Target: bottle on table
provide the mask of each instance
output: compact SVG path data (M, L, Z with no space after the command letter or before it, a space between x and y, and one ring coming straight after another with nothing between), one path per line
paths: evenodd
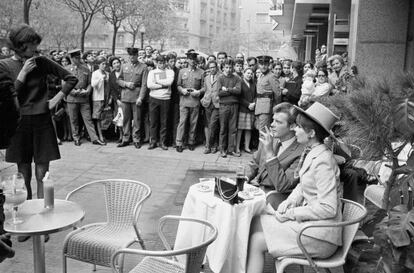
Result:
M49 176L49 172L46 172L45 176L43 179L44 200L44 207L47 208L53 208L54 206L54 185L53 181Z

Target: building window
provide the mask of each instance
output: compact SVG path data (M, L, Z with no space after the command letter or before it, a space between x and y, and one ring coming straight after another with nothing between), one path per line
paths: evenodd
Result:
M270 18L268 14L269 13L256 13L256 23L261 24L270 23Z
M174 8L175 9L179 11L188 11L188 5L187 1L183 0L178 0L176 1L172 1L172 3L171 3Z

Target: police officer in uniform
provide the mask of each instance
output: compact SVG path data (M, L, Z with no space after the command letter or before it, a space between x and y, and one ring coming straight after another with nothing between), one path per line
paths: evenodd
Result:
M130 140L131 134L135 148L140 149L142 144L141 139L141 119L143 116L142 104L146 94L147 84L147 78L148 70L145 64L138 62L138 48L127 48L127 52L129 55L130 62L124 65L120 76L117 81L118 85L122 88L121 93L122 110L124 115L123 126L123 132L124 132L122 141L117 147L123 147L128 145Z
M265 127L269 127L271 123L272 119L272 110L273 106L282 102L282 96L278 80L272 72L270 71L269 66L271 58L270 56L259 56L258 58L259 68L261 72L261 76L257 80L257 95L255 108L256 124L256 128L260 131L265 131Z
M69 52L72 64L68 66L68 70L78 79L78 82L74 89L66 97L68 115L69 116L74 143L77 146L81 146L79 130L79 112L83 120L83 122L93 144L100 145L104 145L105 143L98 139L92 120L90 102L90 95L92 90L91 83L91 72L86 66L81 63L80 59L81 49L76 49Z
M195 139L196 129L199 113L200 97L202 93L203 79L204 71L197 67L197 53L193 52L188 52L187 54L188 68L180 70L177 83L177 88L180 94L180 118L177 130L176 143L176 148L177 152L183 152L183 140L185 129L185 124L189 118L189 133L188 144L189 150L193 151L195 148Z

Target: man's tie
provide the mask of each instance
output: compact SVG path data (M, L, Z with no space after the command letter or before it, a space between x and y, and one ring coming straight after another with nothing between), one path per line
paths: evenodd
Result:
M274 148L274 156L276 156L277 158L280 148L282 145L281 141L277 141Z
M307 146L302 153L297 167L294 172L294 178L297 179L299 178L299 172L303 165L305 159L307 155L310 151L312 148L308 146Z

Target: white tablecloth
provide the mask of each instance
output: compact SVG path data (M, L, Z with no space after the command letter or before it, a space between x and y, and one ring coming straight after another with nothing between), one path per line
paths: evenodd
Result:
M202 192L198 191L197 184L190 187L181 214L183 216L204 219L210 222L218 228L218 237L208 248L206 254L211 270L215 273L244 273L246 263L249 232L250 226L253 216L260 214L265 207L266 202L264 192L257 196L251 200L246 200L242 203L231 205L223 201L218 197L214 196L214 191ZM206 236L204 228L198 228L198 225L183 223L179 225L174 249L189 247L202 241ZM206 182L214 189L214 181ZM245 187L253 187L246 183Z

